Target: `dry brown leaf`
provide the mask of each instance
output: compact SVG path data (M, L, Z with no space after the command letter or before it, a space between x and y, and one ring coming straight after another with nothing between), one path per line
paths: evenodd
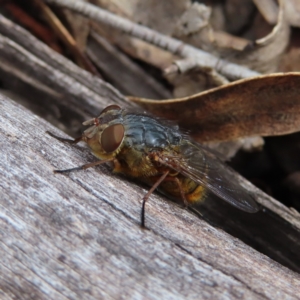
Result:
M241 149L244 151L249 152L257 151L262 149L264 144L264 140L262 137L256 136L257 137L252 137L240 138L236 140L225 141L217 142L210 142L202 143L211 149L216 151L217 153L221 154L221 158L228 161L229 160L235 156L237 152Z
M300 27L300 1L298 0L285 0L286 13L288 22L291 23L289 24L296 27Z
M188 72L180 73L173 73L165 76L170 83L172 84L173 88L173 93L174 97L179 98L188 96L228 83L229 81L225 78L212 69L208 69L194 68ZM176 64L181 62L179 60ZM183 69L180 66L179 69Z
M171 65L175 58L173 54L168 51L159 48L155 46L136 38L131 37L127 35L121 35L117 30L109 29L104 25L93 24L93 29L99 34L109 41L111 44L116 46L121 49L130 56L145 62L162 70L162 71L166 68Z
M126 53L132 57L136 58L156 67L162 70L169 66L174 61L175 57L172 53L163 49L157 47L141 40L122 33L118 30L116 30L103 24L99 25L100 24L93 23L93 29L105 38L111 43L121 49ZM114 0L93 0L93 2L101 7L118 15L137 22L134 18L137 4L137 0L124 1ZM151 27L151 23L149 26Z
M233 57L233 61L240 64L246 65L250 68L257 71L264 73L276 72L278 70L278 66L280 58L287 46L289 41L290 27L287 19L284 0L280 0L279 3L280 4L277 25L273 28L272 32L263 38L255 41L254 46L240 53L237 57Z
M270 24L276 24L277 20L278 12L278 7L274 0L253 0L253 1L260 12L263 16L266 21Z
M232 34L235 34L243 31L244 28L249 25L253 18L253 14L255 11L255 6L252 0L227 0L223 3L219 4L222 8L222 13L226 21L223 27L224 28L216 26L216 22L214 18L212 18L211 22L214 29L228 32ZM214 16L216 4L218 5L218 1L211 0L213 7L213 14Z
M179 38L186 43L215 54L219 56L221 48L226 48L240 50L244 49L245 47L250 41L232 35L224 32L215 30L211 23L212 19L211 14L212 8L203 4L200 4L195 2L189 6L185 12L180 16L177 22L172 35Z
M244 48L250 41L221 32L217 32L215 36L211 35L212 30L210 26L205 26L208 21L210 7L196 3L192 4L190 0L172 1L167 1L149 0L140 2L133 0L121 2L119 1L95 0L93 2L108 10L125 17L135 22L146 26L166 35L181 36L183 41L201 48L210 52L214 50L216 42L222 46L230 45L229 46L239 50ZM100 34L130 55L146 62L161 69L168 67L177 57L148 43L132 38L101 25L95 30ZM182 35L183 33L188 35L188 37ZM219 55L217 51L214 52Z
M191 8L191 1L185 0L179 1L157 2L157 0L146 0L141 3L133 0L122 4L122 3L115 1L109 2L106 0L94 0L93 2L100 4L102 8L110 9L114 12L131 20L143 24L160 32L158 33L168 34L172 33L177 22L172 22L176 19L177 20ZM163 69L170 65L177 57L174 55L155 47L141 41L138 41L119 32L121 31L114 31L102 25L97 28L97 32L130 55L153 65L161 69ZM220 34L221 45L233 45L238 49L244 48L245 42L242 38L236 38L237 42L234 42L235 37L222 34ZM212 40L212 42L202 43L203 47L207 44L209 52L214 48L215 38L210 36L209 33L210 29L208 27L208 33L204 35L204 39ZM192 27L192 32L198 28L202 29L199 31L207 31L207 28L202 26L203 22L201 21L199 26L199 20L194 20L196 27ZM147 11L151 11L150 16L144 18L143 15ZM194 67L199 65L193 61ZM244 76L238 74L235 77ZM168 26L165 26L165 24L167 20ZM173 9L169 9L171 5ZM176 48L177 50L181 48Z
M241 80L207 91L188 97L161 101L129 97L129 99L155 115L176 121L183 128L188 129L193 137L199 141L212 141L233 140L242 137L280 135L300 131L300 73L294 73L280 73L260 76L253 78Z
M215 31L213 35L214 35L214 44L218 46L217 47L222 49L223 50L224 48L237 50L240 51L244 50L248 44L252 43L248 40L243 38L237 37L222 31Z
M169 35L172 33L178 19L180 15L182 15L190 3L190 0L174 0L170 1L152 0L143 0L145 1L133 0L124 1L116 0L96 0L95 3L99 4L101 7L123 16L137 23L144 25L157 31L164 34Z
M281 60L279 69L283 72L292 72L300 70L300 48L298 47L292 47L289 51L284 54Z
M185 36L180 36L180 39L187 43L215 54L224 57L229 60L239 64L247 66L251 69L264 73L268 73L277 71L280 58L287 46L289 41L290 26L285 13L285 2L282 0L279 1L279 8L275 3L270 0L263 2L257 2L261 5L259 7L267 19L273 23L277 21L276 25L271 32L269 24L267 27L269 34L267 34L262 38L257 39L253 44L248 40L219 31L214 30L209 21L207 26L200 28L197 32L193 31L193 33ZM259 22L263 18L258 14L253 25L256 31L262 32ZM195 13L193 18L196 18Z
M184 35L188 35L196 32L200 30L205 27L207 27L209 23L209 19L211 15L211 8L203 4L201 4L196 2L187 8L187 9L178 19L175 28L176 31L178 36Z
M105 39L93 31L91 31L87 46L87 55L101 71L108 80L125 95L133 95L141 97L154 98L170 98L171 94L163 85L149 74L149 72L145 72L142 68L130 59Z

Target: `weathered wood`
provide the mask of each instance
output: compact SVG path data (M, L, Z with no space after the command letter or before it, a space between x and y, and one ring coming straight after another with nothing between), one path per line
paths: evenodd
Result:
M99 112L106 106L108 102L122 104L122 106L134 106L126 101L124 96L109 84L81 69L70 61L52 50L38 40L25 30L4 17L0 13L0 73L1 83L8 89L15 91L22 95L24 104L28 107L57 125L66 129L73 128L73 134L78 130L82 121ZM69 109L72 106L72 113L67 114L63 112ZM60 115L63 121L59 122Z
M78 146L72 147L62 144L45 134L46 129L62 135L46 122L0 95L1 126L0 130L1 156L0 160L1 228L1 246L0 291L1 299L20 298L87 299L131 297L139 298L252 298L289 299L298 297L299 275L289 270L246 245L242 241L293 270L300 272L300 214L291 210L266 195L242 178L239 182L255 194L265 209L256 214L243 213L221 201L210 198L201 208L205 221L157 195L151 196L151 201L147 203L146 224L150 230L140 230L141 199L145 192L140 186L110 174L106 166L66 175L53 174L53 168L68 168L95 160L89 152ZM35 110L35 105L39 105L38 113L63 128L75 134L74 123L98 113L102 107L110 103L128 105L123 96L107 84L87 73L43 45L24 30L0 16L0 79L11 89L17 81L17 94L24 93L28 106ZM70 119L60 119L51 110L52 106L62 115ZM240 240L234 238L216 227L222 228Z
M160 83L119 50L117 49L106 40L93 30L87 43L87 54L94 63L116 88L126 95L149 95L148 98L153 99L166 99L171 98L171 93Z
M1 145L0 162L1 175L0 188L1 200L0 285L1 299L56 299L143 298L149 299L168 298L184 299L188 298L203 299L221 298L226 299L299 299L300 276L253 249L219 229L213 227L189 212L157 195L153 195L147 206L146 224L149 230L144 230L139 227L140 219L141 199L145 190L133 183L110 174L105 166L67 175L53 174L53 169L80 165L94 159L88 152L79 146L73 147L61 143L46 134L46 130L62 135L56 128L0 94L0 141Z
M48 84L49 88L53 88L62 93L71 93L72 97L78 97L78 100L84 102L86 106L90 106L89 99L91 98L100 105L104 105L104 99L108 98L117 103L124 103L124 96L121 94L109 84L94 76L87 72L52 50L21 27L6 18L0 14L0 32L5 38L0 45L2 64L5 57L12 66L23 66L24 69L18 71L26 74L28 82L30 78L44 84ZM47 78L46 73L49 72ZM14 69L12 67L11 73ZM60 78L61 81L56 80Z

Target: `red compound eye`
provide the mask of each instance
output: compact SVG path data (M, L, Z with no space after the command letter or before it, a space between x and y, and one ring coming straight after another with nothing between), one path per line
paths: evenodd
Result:
M118 148L122 142L124 137L124 129L123 125L119 124L115 124L108 127L102 132L101 139L101 143L102 147L105 152L109 153L113 152L118 149Z

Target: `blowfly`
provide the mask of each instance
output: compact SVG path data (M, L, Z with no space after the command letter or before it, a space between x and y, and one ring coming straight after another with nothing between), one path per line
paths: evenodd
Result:
M121 173L144 182L151 187L143 199L141 221L143 228L145 224L145 204L151 194L156 189L171 198L181 200L186 206L200 203L206 198L209 191L232 205L245 212L254 213L259 209L257 204L251 195L234 180L233 171L207 149L184 134L177 127L152 116L129 112L116 105L112 105L105 108L98 117L85 122L82 124L90 127L83 132L82 136L74 140L69 140L56 137L60 140L74 144L82 141L86 142L95 156L101 160L71 169L54 171L60 173L86 169L103 163L112 162L114 167L112 172Z

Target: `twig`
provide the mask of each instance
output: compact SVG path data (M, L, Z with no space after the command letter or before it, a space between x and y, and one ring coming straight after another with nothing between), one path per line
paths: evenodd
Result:
M181 57L195 60L194 64L206 68L214 68L217 64L222 66L219 72L228 78L232 79L253 77L259 75L259 73L248 69L248 68L240 66L218 58L204 51L187 44L186 44L179 40L162 34L155 31L144 26L136 24L126 19L88 3L76 0L43 0L49 3L54 4L58 6L66 8L85 16L98 22L100 22L117 29L121 30L126 33L140 39L150 43L161 48L169 51L174 54L182 56Z
M75 40L64 25L60 21L47 5L41 0L34 0L34 4L38 7L48 24L56 33L62 42L66 45L73 55L79 65L80 65L85 69L94 75L101 77L99 73L92 63L85 57L79 48Z

